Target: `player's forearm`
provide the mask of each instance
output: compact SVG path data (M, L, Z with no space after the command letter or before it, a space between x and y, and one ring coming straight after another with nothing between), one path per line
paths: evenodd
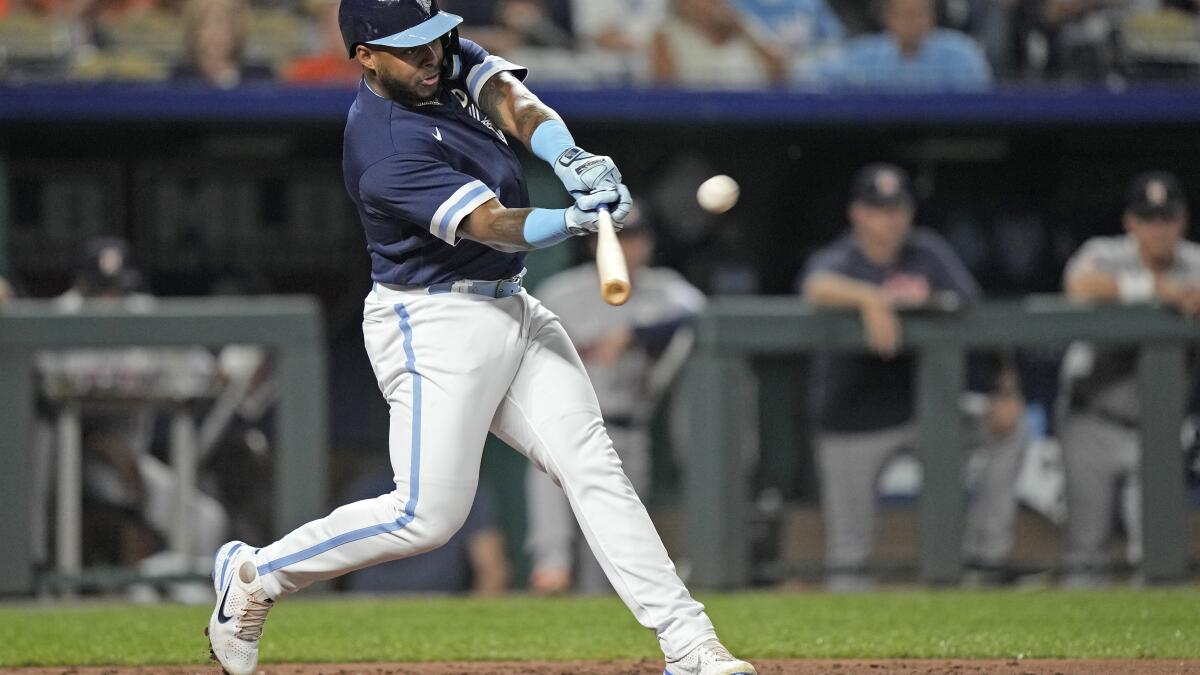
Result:
M804 283L804 299L811 304L826 307L864 309L873 306L886 304L886 301L875 285L832 273L818 273Z
M521 208L506 208L493 198L470 214L459 227L459 235L503 252L528 251L551 246L573 236L566 228L565 210Z
M1067 280L1065 286L1066 293L1071 300L1082 302L1095 302L1118 301L1120 297L1120 287L1116 275L1098 272L1072 274Z
M518 139L527 147L531 149L533 136L538 127L546 121L556 121L561 123L561 117L552 109L546 105L514 76L506 71L492 77L482 88L480 94L480 105L483 110L505 133Z

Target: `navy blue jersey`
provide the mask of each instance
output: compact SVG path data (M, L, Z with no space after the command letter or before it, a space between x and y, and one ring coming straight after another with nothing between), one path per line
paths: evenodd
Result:
M914 416L913 361L912 355L902 354L887 360L868 354L840 352L822 352L814 360L812 400L818 428L834 432L868 432L894 427L908 422ZM973 277L942 238L930 230L918 229L911 234L894 264L882 268L863 255L849 233L810 257L804 273L805 278L823 272L834 273L883 287L892 284L926 284L931 292L953 291L964 301L971 302L980 298L980 291Z
M343 168L347 191L357 208L364 227L375 281L400 285L424 285L466 279L496 280L512 277L523 271L524 253L506 253L457 237L457 228L464 218L493 197L510 209L530 206L520 162L501 131L488 120L477 104L480 89L493 75L506 70L523 79L527 70L488 53L470 40L462 40L463 77L443 81L436 99L411 108L381 97L362 81L345 129Z

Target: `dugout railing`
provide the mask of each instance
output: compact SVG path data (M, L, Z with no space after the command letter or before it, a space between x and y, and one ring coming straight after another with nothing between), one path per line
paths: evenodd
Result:
M909 312L902 315L904 343L916 353L917 454L924 471L916 518L919 577L924 584L943 585L958 582L962 571L961 547L966 497L962 484L965 460L965 432L957 403L965 384L966 352L978 348L1065 346L1075 340L1137 346L1140 418L1145 580L1152 583L1182 581L1188 565L1187 498L1180 432L1185 408L1186 348L1200 337L1200 326L1170 311L1152 306L1078 306L1060 296L1034 295L1020 301L991 302L956 312ZM696 324L696 349L680 390L690 410L692 440L684 478L685 539L695 585L713 588L735 588L749 583L752 574L748 522L753 452L746 452L747 439L756 439L759 397L788 396L787 382L760 387L751 362L757 357L784 357L822 349L864 350L862 323L856 313L816 310L794 298L715 299Z
M115 304L87 306L67 313L50 301L15 301L0 308L0 512L5 514L0 524L0 594L30 594L39 582L34 570L30 529L32 507L34 414L37 397L34 356L38 351L90 347L158 347L197 346L217 348L232 344L260 345L274 351L279 389L274 477L273 525L279 533L321 515L327 500L327 348L320 306L312 298L279 296L255 298L156 299L150 308ZM70 587L82 579L58 577L55 582Z

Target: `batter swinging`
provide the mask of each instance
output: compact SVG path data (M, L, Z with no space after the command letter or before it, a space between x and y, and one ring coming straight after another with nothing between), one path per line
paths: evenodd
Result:
M377 498L346 505L260 549L232 541L217 551L212 575L218 598L207 629L214 656L231 675L253 674L264 623L274 602L315 582L389 560L415 555L442 545L464 523L476 489L483 443L489 430L519 450L563 488L586 537L614 588L642 625L655 631L666 658L666 673L716 675L755 673L753 666L730 655L718 641L709 618L681 582L647 514L626 477L602 423L596 398L582 365L557 317L522 290L523 252L596 231L599 206L608 204L617 223L628 214L631 199L612 160L578 149L560 118L520 83L526 71L457 36L459 17L439 10L435 0L342 0L339 19L348 51L365 72L345 130L344 179L364 225L375 281L365 300L363 326L366 348L391 415L390 452L397 489ZM552 166L577 203L565 210L530 209L519 160L507 143L513 135Z

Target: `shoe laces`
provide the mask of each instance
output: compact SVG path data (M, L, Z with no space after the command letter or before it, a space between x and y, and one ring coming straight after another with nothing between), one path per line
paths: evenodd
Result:
M717 640L713 639L705 642L701 644L698 651L700 663L710 662L711 663L730 662L736 660L728 650Z
M239 621L239 629L235 637L247 641L258 641L262 634L267 615L275 602L266 596L261 590L250 595L247 600L247 604Z

